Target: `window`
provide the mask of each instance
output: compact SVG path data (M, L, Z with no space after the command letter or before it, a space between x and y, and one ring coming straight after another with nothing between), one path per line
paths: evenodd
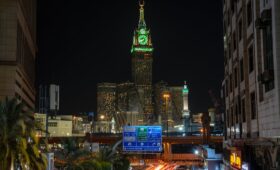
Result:
M251 26L250 25L252 22L252 4L250 0L249 3L247 5L247 26Z
M242 28L242 20L241 18L238 24L238 40L241 41L242 40L242 36L243 35L242 31L243 33Z
M263 44L264 68L265 71L270 72L271 76L275 76L273 74L274 67L273 54L273 48L272 31L271 21L270 19L270 23L266 25L266 26L263 30ZM274 89L274 77L271 77L269 81L265 82L265 92L267 92L273 89ZM269 11L270 13L272 12L270 11Z
M251 73L254 69L254 57L253 46L251 45L248 50L249 60L249 73Z
M229 82L230 80L229 85L230 91L231 93L233 89L232 84L232 74L230 74L230 78Z
M241 103L242 107L241 105L242 111L242 121L245 122L246 122L246 118L245 105L245 99L242 99Z
M232 0L230 1L231 3L231 9L232 13L234 13L236 8L235 7L236 0Z
M224 31L224 35L226 35L227 29L226 25L226 21L224 19L224 25L223 23Z
M236 33L234 31L232 35L233 37L233 50L236 50L237 43L236 40Z
M251 108L251 119L256 119L256 103L255 96L255 92L253 92L250 94Z
M228 79L226 79L226 84L225 89L226 87L225 93L226 98L227 97L229 92L229 88Z
M233 122L234 119L234 116L233 107L231 107L231 126L235 125L234 124L234 120Z
M228 54L230 56L228 56L230 60L232 54L231 53L231 44L229 40L228 49Z
M243 66L244 68L243 63L243 59L241 59L240 62L240 67L239 65L240 69L240 81L242 82L244 79L244 70Z
M238 123L241 122L242 122L242 118L241 115L242 117L241 111L242 113L241 106L241 98L239 94L238 96Z
M225 98L226 93L225 95L226 92L226 89L225 84L222 88L222 95L223 101Z
M224 65L227 65L227 61L228 63L227 58L227 54L226 56L227 52L225 50L224 55Z
M227 24L229 27L230 23L230 14L228 10L227 17Z
M234 87L236 88L238 84L238 74L237 67L235 67L234 70Z
M227 116L226 121L227 121L226 124L227 122L227 127L229 127L229 123L230 123L229 119L229 115L230 115L228 108L226 111Z
M235 105L235 123L236 123L240 122L238 120L238 107L239 106Z
M49 122L48 125L50 127L57 127L57 122Z
M265 7L265 6L268 2L268 0L262 0L263 2L263 7Z

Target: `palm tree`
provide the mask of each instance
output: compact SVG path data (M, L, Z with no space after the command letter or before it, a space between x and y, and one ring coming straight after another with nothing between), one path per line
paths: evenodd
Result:
M16 167L20 167L23 169L45 169L46 165L46 160L40 152L38 148L38 139L35 134L35 130L39 128L38 124L35 121L32 112L28 111L23 103L19 103L16 98L9 100L7 97L4 102L0 102L0 123L1 127L0 132L0 169L13 169Z
M59 168L63 168L69 170L111 170L113 166L115 170L127 170L129 166L129 161L125 157L120 154L120 151L110 148L112 147L107 147L100 149L98 153L94 154L81 148L79 148L76 140L72 138L67 138L62 141L63 145L63 149L55 151L55 166Z
M110 147L106 147L102 149L101 149L96 156L96 159L100 162L104 164L103 169L111 169L112 165L116 170L128 170L130 164L128 159L123 155L122 155L120 150L116 150Z
M65 168L68 170L103 170L102 168L102 164L92 157L92 153L83 149L79 148L77 142L72 138L67 138L62 141L63 145L63 149L55 151L55 166L58 167Z

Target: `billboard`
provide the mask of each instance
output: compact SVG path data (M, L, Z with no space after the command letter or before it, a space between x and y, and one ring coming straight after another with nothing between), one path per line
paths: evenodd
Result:
M161 152L162 150L162 127L160 126L124 126L123 129L123 151L126 152Z
M231 150L230 159L230 165L235 168L239 170L241 170L242 162L241 155L241 151L239 150Z

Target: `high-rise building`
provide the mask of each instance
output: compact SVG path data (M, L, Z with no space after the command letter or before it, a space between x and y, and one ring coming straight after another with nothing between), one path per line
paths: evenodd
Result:
M140 13L138 27L135 29L133 39L133 44L131 49L132 59L132 76L133 82L134 82L138 92L140 99L141 102L144 107L144 113L147 114L153 114L152 95L152 67L153 57L152 59L153 48L151 38L150 30L147 28L144 17L144 1L140 1L139 3L140 7ZM150 118L148 115L146 116L146 118Z
M166 131L172 132L173 131L177 131L176 127L183 127L182 131L186 132L184 128L183 129L184 123L184 116L183 118L184 109L188 103L188 102L185 95L184 97L184 91L186 86L170 86L165 82L162 81L155 84L154 92L155 98L155 113L158 119L158 123L162 125L163 126L163 130Z
M182 90L183 101L183 105L182 114L183 122L185 130L185 132L189 132L191 131L190 124L191 120L190 122L190 113L188 99L189 90L187 86L186 81L184 82L184 86Z
M154 88L155 92L153 92L152 75L153 49L150 31L147 26L144 17L144 1L140 0L139 3L140 8L139 21L138 25L134 32L133 41L131 50L132 72L132 82L126 82L117 84L115 83L100 83L98 86L98 98L97 107L98 121L103 121L102 127L105 122L109 125L110 120L114 117L115 127L117 132L120 131L123 125L151 125L157 123L162 124L165 128L170 127L168 131L172 131L174 126L181 127L183 126L182 117L183 114L189 114L188 105L188 90L186 86L168 86L167 83L161 82L157 83ZM111 116L109 118L106 114ZM166 93L165 98L163 95Z
M171 109L172 107L173 120L176 122L173 124L177 125L182 123L182 111L186 103L188 104L189 103L184 101L183 92L183 86L169 86L169 88L171 96Z
M114 83L99 83L97 89L97 111L98 115L97 120L106 121L110 122L116 112L116 99L117 101L116 92L117 85Z
M223 10L224 20L224 41L225 75L223 85L223 96L225 103L225 116L226 130L224 143L226 147L225 162L233 167L240 169L241 166L249 166L249 169L274 169L279 168L280 151L279 147L280 129L280 64L279 60L280 56L280 0L224 0Z
M35 62L37 49L36 44L36 0L1 0L0 3L0 99L7 97L5 96L12 97L16 96L18 99L23 101L29 108L34 109L35 107Z
M94 125L94 131L97 132L104 132L108 133L111 132L111 128L112 124L111 123L116 113L116 102L117 98L116 93L117 84L115 83L99 83L97 86L97 122L94 122L93 127Z
M98 97L97 108L98 120L101 121L101 119L108 122L114 117L116 124L117 130L122 128L123 125L131 124L132 125L141 124L151 124L153 117L152 89L152 55L153 49L151 39L150 31L147 27L144 18L144 2L140 0L139 4L140 8L140 13L138 27L134 30L133 42L131 50L132 62L132 78L133 82L126 82L118 84L113 83L102 83L98 85ZM135 117L141 121L136 121L136 124L134 120Z

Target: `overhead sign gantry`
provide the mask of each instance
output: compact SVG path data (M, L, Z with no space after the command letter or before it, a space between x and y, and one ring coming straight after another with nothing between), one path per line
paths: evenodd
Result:
M126 152L161 152L162 150L162 127L160 126L124 126L123 129L123 151Z

